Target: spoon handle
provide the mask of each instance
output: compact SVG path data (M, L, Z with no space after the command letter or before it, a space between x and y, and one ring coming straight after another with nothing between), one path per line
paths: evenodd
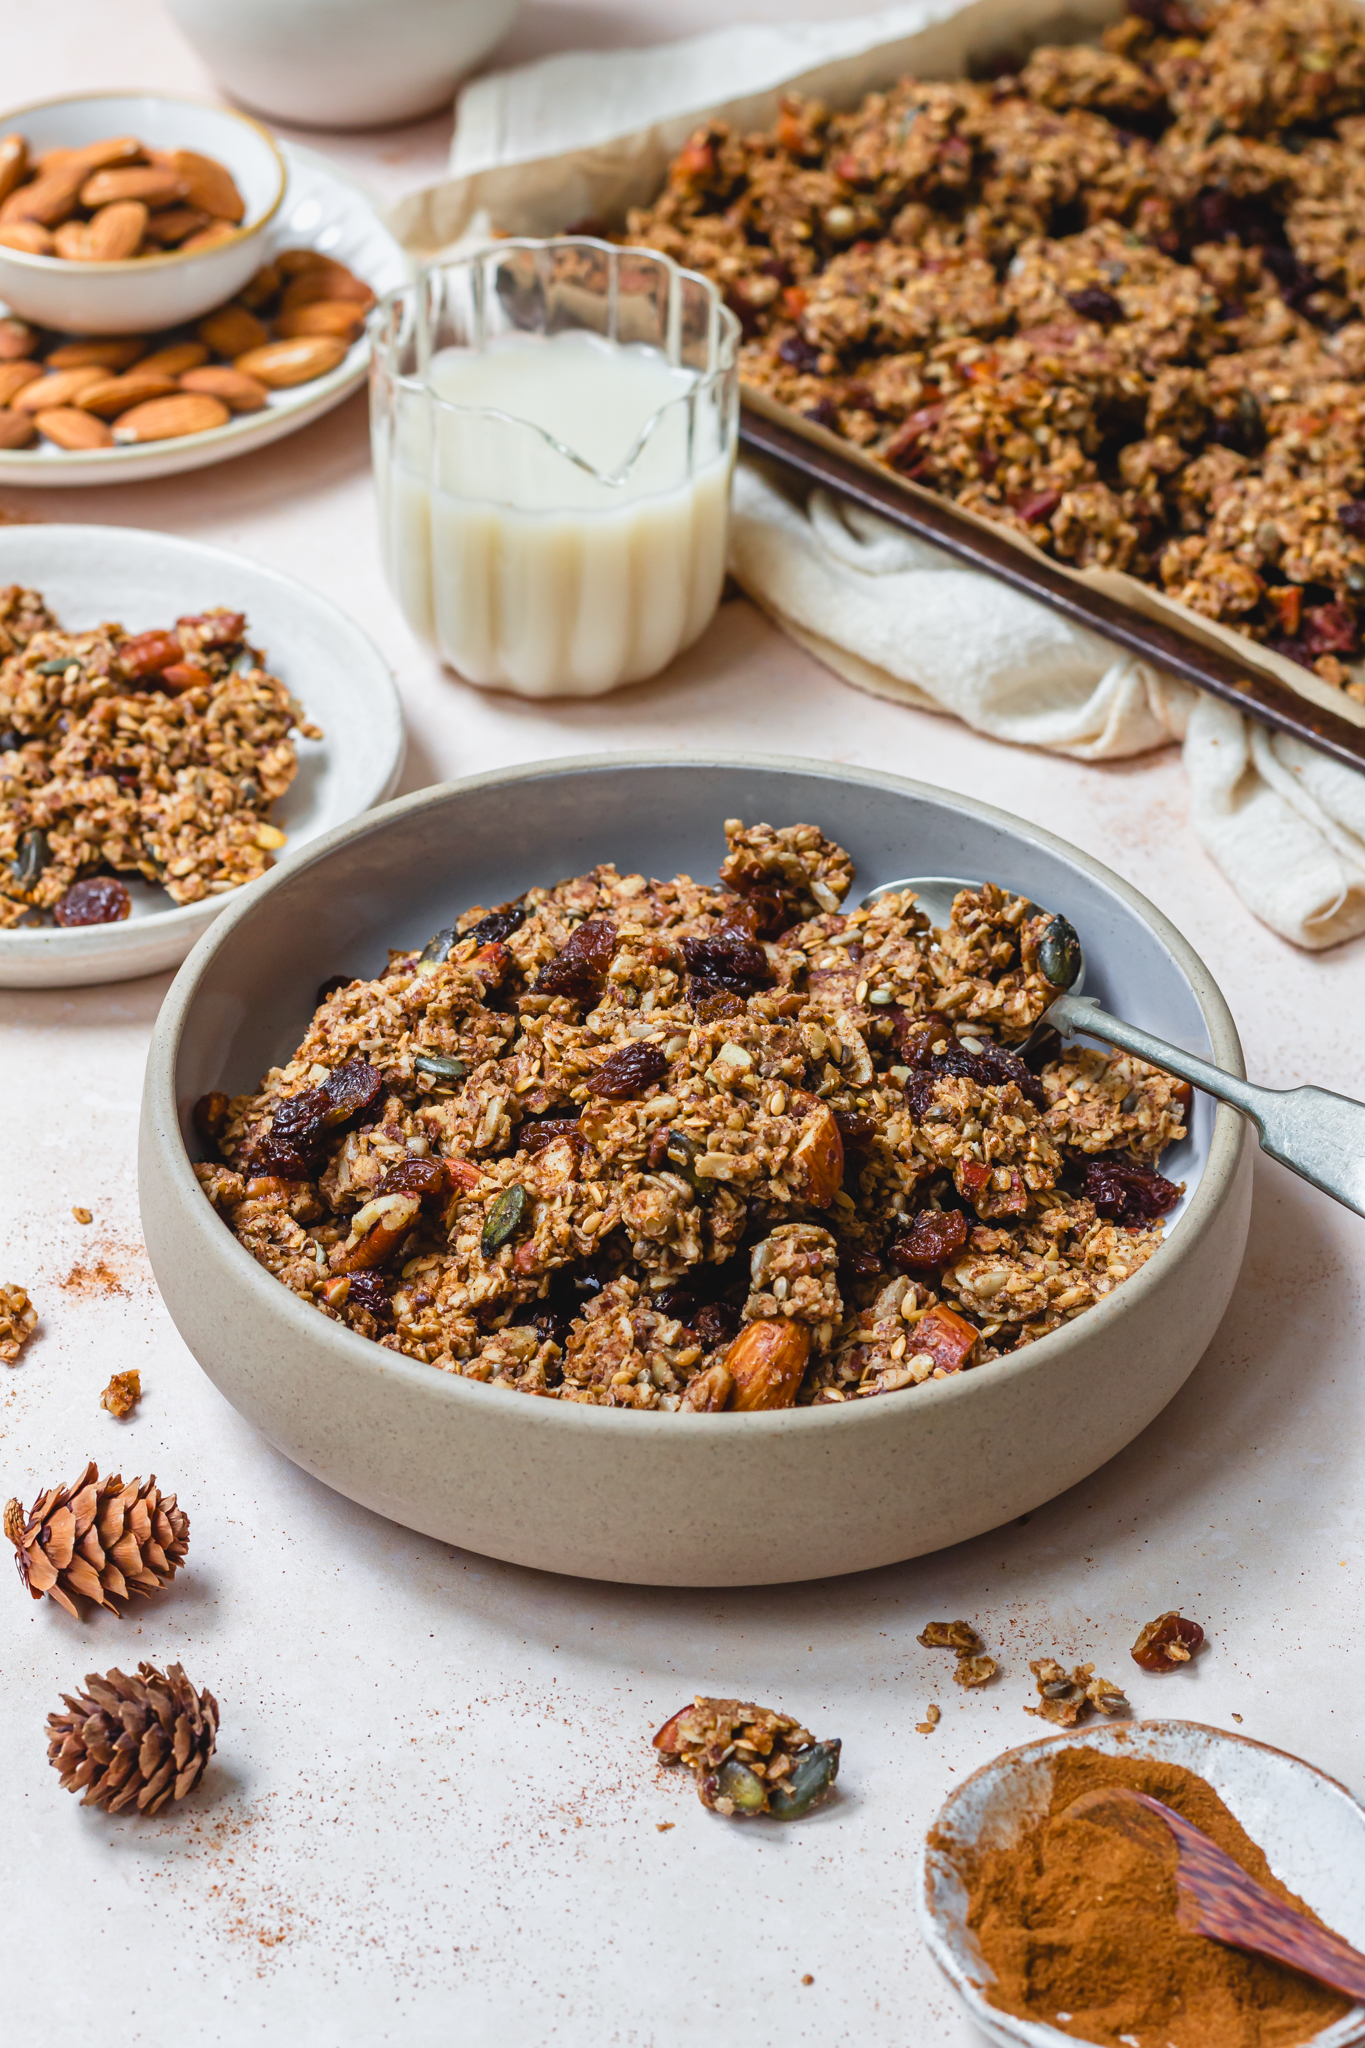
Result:
M1048 1020L1064 1035L1086 1034L1128 1050L1151 1064L1176 1075L1242 1112L1255 1125L1263 1152L1355 1212L1365 1217L1365 1104L1313 1086L1284 1091L1254 1085L1101 1010L1095 999L1062 995L1049 1007Z

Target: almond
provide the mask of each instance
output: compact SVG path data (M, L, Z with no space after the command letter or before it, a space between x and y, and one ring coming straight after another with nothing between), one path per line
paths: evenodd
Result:
M22 135L13 133L0 138L0 201L5 200L27 174L29 166L26 141Z
M58 225L53 234L54 249L57 256L68 261L84 261L89 259L89 223L74 217Z
M9 407L18 392L43 374L41 365L27 360L20 360L0 364L0 406Z
M58 446L69 451L83 451L110 447L113 438L108 427L92 415L74 408L63 407L44 411L36 415L35 423L39 431Z
M27 447L37 436L37 426L30 415L0 407L0 449L8 450Z
M120 201L139 200L150 208L165 206L186 196L186 184L175 172L154 165L134 166L101 169L85 179L79 189L81 203L92 210Z
M817 1208L828 1207L841 1186L844 1166L842 1138L833 1112L815 1097L804 1097L810 1111L801 1127L801 1134L791 1157L792 1173L805 1200Z
M103 380L105 373L97 366L79 366L42 377L27 384L14 400L20 410L31 413L74 405L79 395L93 384Z
M733 1390L733 1381L724 1361L717 1361L690 1381L681 1398L680 1409L686 1412L718 1412L726 1407Z
M233 358L265 344L269 338L268 330L256 316L242 305L228 304L217 309L199 322L196 331L199 338L216 355Z
M0 219L0 245L17 249L33 255L50 255L55 253L55 243L49 230L36 222L14 220L6 222Z
M114 202L95 211L88 225L87 246L89 261L120 261L133 257L141 246L148 218L148 207L138 199Z
M235 225L244 220L245 203L230 173L224 165L212 158L184 149L173 152L171 160L173 168L184 182L189 203Z
M282 274L277 265L272 263L257 271L238 294L239 301L250 309L257 310L269 303L280 290L283 282Z
M186 371L198 367L208 360L209 351L203 343L197 341L171 344L143 358L138 366L143 373L153 372L177 378Z
M207 225L187 237L179 246L183 251L200 250L211 248L236 236L239 230L232 222L222 219L210 219Z
M87 175L109 166L134 163L146 157L147 152L138 138L130 136L116 136L101 139L68 151L52 153L52 157L74 166L79 165Z
M90 339L65 343L48 353L45 360L47 370L54 371L93 365L112 372L124 370L146 352L149 343L143 337L129 336Z
M292 387L324 375L344 360L348 350L343 342L324 336L312 336L274 342L247 352L236 359L234 367L273 389Z
M12 316L0 317L0 362L29 357L37 347L38 333L26 322Z
M113 429L113 438L120 443L149 442L202 433L227 424L231 416L227 406L220 400L208 394L181 391L136 406L118 418Z
M74 211L78 194L86 174L85 165L69 161L15 188L0 207L0 224L29 219L49 228L64 220Z
M322 252L311 248L293 248L278 252L274 260L274 266L283 278L291 278L313 268L320 267L330 261Z
M105 378L81 392L76 401L80 408L106 419L115 419L144 402L172 395L179 387L175 378L155 373L149 374L138 365L124 376L113 376Z
M265 408L269 395L266 387L253 377L226 365L211 364L186 372L180 380L181 388L187 391L206 393L222 400L235 413L253 412Z
M287 312L321 300L348 300L363 306L366 310L376 302L374 292L344 266L328 258L292 278L283 295L281 310Z
M149 216L146 234L147 240L161 247L176 246L191 234L206 226L211 217L200 209L187 205L153 211Z
M351 341L365 320L365 309L353 301L320 300L282 314L277 323L277 332L281 338L294 338L311 335L325 335Z
M792 1407L809 1355L812 1333L807 1325L785 1320L758 1320L747 1325L731 1343L723 1362L735 1386L731 1405L737 1412Z

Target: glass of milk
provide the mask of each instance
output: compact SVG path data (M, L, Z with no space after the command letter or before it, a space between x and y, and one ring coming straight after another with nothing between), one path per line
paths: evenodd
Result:
M370 381L374 463L386 573L410 624L467 681L532 697L599 695L656 673L703 632L718 604L724 573L729 495L738 423L738 325L710 282L652 251L617 248L587 236L508 241L427 269L415 283L385 298L377 320Z

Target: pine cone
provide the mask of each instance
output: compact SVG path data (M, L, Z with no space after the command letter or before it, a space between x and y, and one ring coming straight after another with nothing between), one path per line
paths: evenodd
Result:
M167 1584L186 1557L190 1524L173 1495L162 1495L153 1477L124 1484L118 1474L101 1481L93 1461L73 1486L55 1488L34 1503L26 1522L20 1502L11 1498L4 1511L4 1531L16 1548L19 1576L35 1600L47 1594L79 1620L81 1614L71 1595L79 1595L119 1613L117 1602L137 1593L147 1595Z
M99 1806L114 1814L135 1805L139 1812L154 1816L171 1798L178 1802L193 1788L214 1750L218 1723L218 1704L207 1691L197 1695L178 1663L163 1672L143 1661L135 1678L114 1669L104 1677L88 1674L85 1694L63 1697L67 1712L49 1714L49 1760L60 1773L64 1789L86 1791L82 1804Z

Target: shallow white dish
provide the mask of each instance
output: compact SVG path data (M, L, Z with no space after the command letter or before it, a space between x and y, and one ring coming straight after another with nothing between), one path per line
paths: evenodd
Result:
M1205 1778L1265 1853L1275 1875L1348 1941L1365 1948L1365 1810L1341 1784L1299 1758L1234 1733L1179 1719L1112 1723L1071 1731L1008 1751L979 1770L955 1789L936 1817L936 1827L966 1849L986 1837L1007 1845L1049 1801L1051 1759L1058 1751L1084 1745L1104 1752L1178 1764ZM987 2038L1005 2048L1074 2048L1078 2036L1047 2024L1020 2019L991 2005L983 1994L992 1974L965 1919L967 1898L951 1854L926 1842L922 1878L916 1893L919 1926L930 1952ZM1365 2039L1365 2006L1357 2005L1336 2024L1311 2036L1312 2048L1346 2048Z
M264 649L270 671L283 679L324 733L322 741L297 740L300 773L273 815L289 839L275 860L285 865L320 835L352 820L391 794L401 771L405 743L401 710L389 667L368 637L331 603L288 577L225 550L140 529L74 525L0 527L0 587L15 583L40 591L63 626L76 631L114 620L134 631L171 626L177 616L222 604L246 613L251 643ZM160 887L132 883L133 913L121 924L68 929L50 927L0 931L0 987L51 987L128 979L175 965L242 890L178 908Z
M118 136L133 136L150 148L193 150L217 160L230 172L245 203L245 217L233 237L200 251L170 250L159 256L87 263L28 253L0 245L0 295L25 319L78 336L151 332L199 317L238 291L263 261L269 230L285 192L287 170L276 143L260 124L235 110L160 93L85 94L41 102L0 117L0 131L24 135L32 158L58 148L77 148Z
M305 385L273 392L262 412L235 416L225 426L178 440L77 452L60 450L48 443L29 450L0 451L0 485L54 486L122 483L176 474L209 465L269 444L311 422L344 400L365 380L369 358L369 332L363 331L335 370ZM380 297L408 280L411 268L403 250L381 221L365 190L314 152L283 141L278 144L290 173L284 199L258 254L262 264L279 248L308 246L336 258L360 276Z

